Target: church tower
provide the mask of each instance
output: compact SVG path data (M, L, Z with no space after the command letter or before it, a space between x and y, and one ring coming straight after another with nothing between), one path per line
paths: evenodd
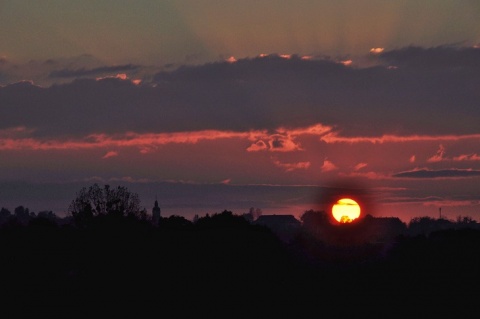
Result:
M160 218L161 214L161 210L158 204L158 200L156 199L154 203L154 207L152 209L152 221L154 225L158 225Z

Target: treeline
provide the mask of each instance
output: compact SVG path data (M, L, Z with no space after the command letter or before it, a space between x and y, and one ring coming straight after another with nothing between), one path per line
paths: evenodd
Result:
M306 302L305 309L314 309L320 298L324 304L338 299L334 296L354 295L357 301L367 302L374 297L376 303L389 304L393 298L401 298L405 304L426 296L438 298L452 293L468 300L471 288L480 283L476 274L480 266L480 231L473 228L450 229L431 232L428 236L422 235L413 236L403 235L388 243L361 243L346 245L344 241L330 244L302 226L288 243L283 241L267 227L255 224L229 211L208 215L192 222L178 216L163 217L157 226L147 219L110 214L94 216L88 225L71 223L58 224L44 217L32 217L28 224L8 223L0 231L0 272L2 288L7 294L4 304L23 304L15 309L68 309L64 316L85 318L95 316L97 309L107 307L110 315L123 315L129 311L136 317L149 314L153 305L159 311L176 311L181 315L191 315L232 302L238 311L269 308L265 300L283 300L284 304L270 306L291 310ZM342 228L342 236L350 236L346 228ZM183 307L172 307L178 301L184 303ZM340 314L349 308L335 310ZM345 225L355 231L353 224Z
M471 217L459 215L455 220L444 218L435 218L427 216L414 217L407 223L402 222L399 218L393 217L375 217L368 215L359 219L356 224L360 223L383 224L384 229L378 229L377 233L389 238L395 237L399 235L417 236L418 235L428 235L432 232L440 230L468 228L476 229L480 228L480 223ZM89 214L72 212L69 215L62 217L57 216L53 211L45 210L36 213L32 211L27 207L20 205L15 208L12 213L8 208L0 207L0 227L25 226L32 222L47 221L57 225L79 225L79 219L93 217L93 213ZM318 234L323 232L328 231L327 227L336 228L332 224L331 216L324 211L307 210L301 215L300 221L303 226L310 231ZM211 214L207 214L200 219L197 214L193 220L189 220L182 216L176 215L161 218L162 227L172 228L179 228L183 227L187 228L198 222L203 223L205 219L209 219ZM253 224L262 213L252 213L252 207L250 212L237 215L227 210L224 211L243 218ZM159 226L159 221L153 221L151 215L148 215L144 209L139 211L137 218L155 226ZM219 215L217 212L213 215ZM92 215L87 217L84 215Z
M332 226L327 213L313 210L304 213L297 227L277 229L256 223L260 218L245 214L237 215L228 210L188 220L180 216L162 217L155 221L141 209L136 198L120 188L101 187L97 185L81 190L70 206L71 217L59 218L50 212L33 213L21 206L12 213L2 208L3 223L0 229L0 288L7 293L2 305L20 305L16 310L49 308L52 312L48 317L62 309L61 318L86 318L98 316L97 309L107 309L107 317L119 315L134 317L171 311L179 316L217 313L229 317L219 310L221 306L229 305L229 314L253 310L268 310L273 315L301 309L313 311L349 296L366 304L372 301L387 306L394 300L401 300L404 307L424 296L442 298L460 296L465 304L473 295L468 291L480 283L476 272L480 266L480 231L475 220L468 218L449 221L420 218L412 220L408 225L395 218L376 218L369 216L350 224ZM353 309L346 307L334 310L339 316Z

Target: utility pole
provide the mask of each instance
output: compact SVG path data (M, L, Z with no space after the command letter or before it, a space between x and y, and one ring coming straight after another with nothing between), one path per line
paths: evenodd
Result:
M441 207L439 207L439 219L443 218L442 217L441 212Z

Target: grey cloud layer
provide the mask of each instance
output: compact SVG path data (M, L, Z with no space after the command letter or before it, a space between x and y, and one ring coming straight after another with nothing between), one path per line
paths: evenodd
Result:
M68 68L59 70L52 71L48 76L54 78L57 77L64 78L77 77L93 75L97 75L107 73L123 72L128 71L135 70L140 67L135 65L129 64L125 65L115 66L107 66L89 69L84 68L76 69L72 69Z
M34 134L48 136L84 136L91 133L119 133L127 131L146 132L164 132L212 129L227 130L274 129L282 126L298 127L321 123L337 127L344 135L419 134L466 134L479 132L480 109L477 104L480 99L480 49L454 47L418 48L412 47L383 53L374 57L380 66L364 68L349 67L332 60L305 60L295 56L288 60L277 55L240 60L235 63L219 62L196 66L184 66L173 71L157 73L151 82L146 80L142 85L135 85L129 81L117 79L78 79L68 83L42 88L26 83L19 83L0 87L0 129L23 126L36 130ZM49 73L58 76L83 76L103 71L116 71L136 69L133 64L117 67L100 67L89 69L62 69ZM387 68L392 64L399 68Z
M450 178L471 177L480 176L480 170L451 169L439 170L432 170L422 169L420 170L416 170L398 173L393 175L393 177L417 178Z
M478 48L470 47L449 46L447 45L430 48L425 48L413 46L407 47L401 49L383 52L379 55L381 59L397 66L406 67L417 69L423 69L427 68L436 69L440 71L447 69L467 69L473 69L477 71L480 69L480 64L478 63L480 59L480 51Z

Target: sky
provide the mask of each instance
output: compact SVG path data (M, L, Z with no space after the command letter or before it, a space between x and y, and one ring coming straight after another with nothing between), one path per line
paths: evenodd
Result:
M79 190L94 183L125 186L139 195L142 205L150 212L157 198L164 216L177 215L189 218L229 210L240 215L255 207L265 214L291 214L299 218L308 209L329 211L333 201L342 196L358 200L363 213L381 217L398 217L407 223L413 217L456 218L464 215L480 220L480 1L423 0L350 0L328 1L298 0L165 0L38 1L0 0L0 206L12 210L20 204L35 212L50 210L62 217Z

